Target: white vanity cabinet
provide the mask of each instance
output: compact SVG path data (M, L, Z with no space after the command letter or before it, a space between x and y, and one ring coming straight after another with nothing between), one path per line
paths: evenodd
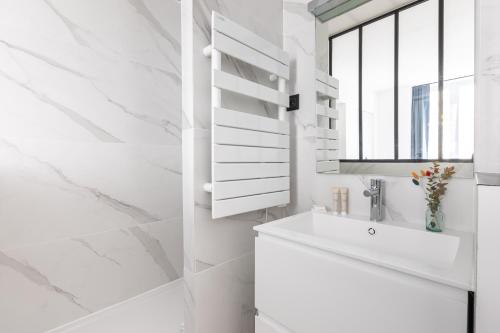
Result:
M350 257L333 251L329 251L325 243L323 249L316 247L312 240L295 241L260 232L256 238L255 273L255 300L258 313L256 317L256 333L331 333L468 333L468 291L379 265ZM349 244L342 249L348 251Z

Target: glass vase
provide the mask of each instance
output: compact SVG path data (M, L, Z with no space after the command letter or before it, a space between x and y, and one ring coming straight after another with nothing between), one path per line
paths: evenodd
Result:
M434 212L429 209L427 209L426 214L426 229L433 232L440 232L442 231L444 227L443 222L444 224L444 216L440 208L439 208Z

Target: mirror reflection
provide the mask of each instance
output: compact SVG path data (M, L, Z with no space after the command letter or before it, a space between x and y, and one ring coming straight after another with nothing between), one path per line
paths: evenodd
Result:
M339 96L336 104L341 114L338 126L343 147L340 157L342 161L384 161L405 162L433 160L471 162L473 153L474 95L474 0L424 0L415 2L399 1L398 8L389 8L380 1L372 1L326 22L330 35L330 74L340 81Z

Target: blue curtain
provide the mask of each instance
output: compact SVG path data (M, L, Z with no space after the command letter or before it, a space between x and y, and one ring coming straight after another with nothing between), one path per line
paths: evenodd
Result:
M412 87L412 97L411 120L411 159L426 159L428 155L429 129L429 111L430 89L430 85L428 84Z

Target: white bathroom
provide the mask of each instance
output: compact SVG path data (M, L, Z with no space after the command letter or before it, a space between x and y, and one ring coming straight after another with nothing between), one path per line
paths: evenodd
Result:
M500 204L500 2L491 0L0 0L0 333L500 333Z

